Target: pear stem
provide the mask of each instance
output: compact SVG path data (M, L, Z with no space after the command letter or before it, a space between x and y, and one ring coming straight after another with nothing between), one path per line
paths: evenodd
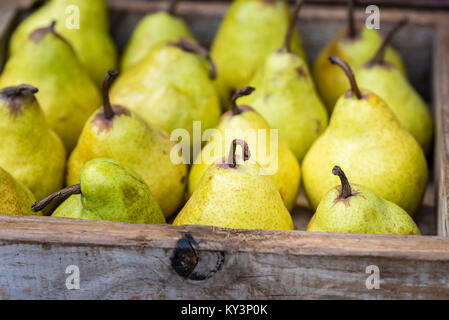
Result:
M22 95L24 92L28 92L34 94L38 92L37 88L33 86L25 84L21 84L21 85L11 87L7 87L1 90L1 95L7 98L17 97Z
M174 16L176 14L176 10L178 3L179 5L179 0L171 0L166 10L167 13Z
M294 29L296 25L298 18L299 12L305 1L306 0L297 0L295 3L287 30L287 32L285 36L284 43L283 47L289 52L291 51L290 45L293 32Z
M227 161L227 163L231 168L235 168L237 164L236 161L235 154L237 145L239 145L242 147L243 155L243 160L246 161L251 157L249 147L245 140L239 139L234 139L232 142L229 153Z
M115 114L112 108L110 101L109 92L110 86L118 74L118 72L114 70L110 69L107 73L104 79L103 84L102 93L103 97L103 101L104 117L109 120L113 118Z
M343 171L339 166L334 166L333 170L332 168L332 173L339 176L341 183L341 188L340 199L345 199L351 196L352 194L351 187L344 172Z
M209 76L211 79L215 79L217 75L215 63L214 62L210 55L208 50L199 45L197 45L193 43L189 40L185 38L181 38L178 42L170 42L169 45L172 45L177 47L185 51L199 54L203 56L207 60L210 65L210 69Z
M394 26L392 30L390 30L386 37L384 39L381 45L375 55L367 64L371 66L384 63L385 52L393 37L400 29L408 23L408 18L404 17Z
M60 190L54 193L42 200L38 201L33 204L32 203L31 209L33 212L37 212L42 210L52 202L56 200L59 200L75 194L81 194L81 188L80 184L76 184Z
M256 88L252 87L249 86L241 89L237 89L234 93L231 100L231 106L232 114L235 115L242 113L242 112L238 107L236 103L237 99L244 96L250 95L255 89Z
M357 31L355 26L354 11L354 4L355 0L348 0L348 18L347 16L348 22L348 37L352 39L356 38L357 34Z
M338 57L334 56L329 56L328 58L332 64L336 64L342 68L348 78L348 79L350 83L352 93L356 96L359 100L363 98L358 86L353 72L349 65L343 60Z

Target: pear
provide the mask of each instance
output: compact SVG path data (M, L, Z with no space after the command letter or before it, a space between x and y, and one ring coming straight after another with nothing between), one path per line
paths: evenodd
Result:
M76 143L83 126L89 115L99 107L101 103L100 93L84 68L79 62L71 46L54 30L55 24L51 23L50 27L39 29L31 33L18 52L7 61L4 71L0 78L0 87L19 85L23 83L27 83L39 88L39 92L36 96L44 112L49 125L61 138L68 152L72 150Z
M334 187L322 198L316 212L312 218L306 231L315 232L365 233L382 234L419 235L421 234L412 218L402 208L391 202L383 199L368 188L361 185L354 184L350 185L341 167L335 166L332 171L334 175L338 175L341 181L341 186Z
M177 42L171 42L151 51L143 60L118 78L111 90L111 99L113 103L126 106L138 114L147 122L157 126L168 133L178 129L185 129L193 137L193 121L201 121L201 126L203 131L214 126L218 122L221 110L218 96L211 79L215 77L215 67L207 51L203 48L184 38ZM200 55L204 56L210 63L211 68L208 75L204 61Z
M429 153L431 147L433 134L433 122L432 117L426 104L422 98L414 89L407 79L394 65L385 60L385 50L393 35L403 26L407 23L407 19L402 19L390 33L385 39L375 56L362 67L356 71L358 84L362 87L368 88L382 98L393 111L401 124L417 141L421 146L425 153Z
M375 53L380 46L382 41L381 35L374 29L369 29L362 25L357 28L354 21L353 6L354 0L349 0L348 13L348 27L338 32L332 41L321 50L314 63L312 70L312 74L319 93L329 111L332 111L339 97L348 89L347 81L344 76L337 67L329 64L327 59L329 55L337 56L346 61L355 70L367 62ZM400 72L406 76L406 71L401 58L397 52L390 46L386 48L385 56L385 60L396 66Z
M327 173L336 165L345 168L348 178L354 182L370 189L382 198L398 205L411 215L415 213L423 197L427 181L427 164L423 151L416 141L400 124L398 120L386 103L374 93L365 89L361 91L358 87L351 69L347 63L337 57L331 56L330 61L340 66L345 72L350 81L351 87L337 102L326 131L316 140L302 162L302 172L304 189L311 205L315 210L326 192L336 185L336 177L331 177Z
M234 90L247 86L259 66L270 53L282 46L283 39L278 35L286 33L289 23L289 9L287 3L283 0L234 0L231 5L223 20L215 37L211 50L211 54L217 66L218 76L215 83L224 106L228 106ZM291 49L301 57L305 59L305 55L299 35L295 30L291 40Z
M103 158L97 158L86 163L80 173L80 184L71 186L57 192L40 201L33 204L32 210L41 210L52 202L67 198L53 213L52 216L93 220L106 220L131 223L160 224L166 223L164 216L155 198L147 185L139 175L128 167L114 160Z
M10 55L14 55L21 51L31 32L39 28L47 27L53 20L57 22L56 31L71 43L80 61L89 73L96 84L100 85L104 75L108 69L116 67L117 61L117 51L109 33L108 9L106 0L50 0L20 24L13 34L10 43Z
M67 185L79 184L79 174L84 165L93 158L109 158L119 162L137 172L148 185L162 209L166 217L170 216L180 205L184 198L187 170L185 163L175 164L171 161L170 153L174 143L170 141L168 136L161 130L147 123L135 113L120 105L111 105L109 99L109 88L117 73L111 69L105 77L103 89L104 106L93 113L85 124L77 145L70 156L67 165Z
M279 129L280 135L294 153L298 161L302 161L307 151L315 140L326 128L328 121L327 110L316 92L313 80L309 72L305 60L289 49L290 39L292 31L296 24L297 16L303 2L299 1L296 6L286 36L283 47L270 54L259 68L250 84L257 89L255 93L241 99L241 102L250 105L264 117L272 128Z
M237 90L232 100L232 106L231 110L224 114L214 133L205 146L202 151L196 158L191 168L189 179L189 193L192 194L199 182L201 178L210 165L223 158L226 154L226 148L232 140L237 139L246 140L251 150L253 150L254 158L271 177L275 183L287 209L291 211L295 205L300 183L300 166L294 155L290 150L285 142L272 135L270 126L262 116L249 106L237 106L236 100L241 97L252 93L255 88L247 87L246 88ZM275 144L277 145L276 150L272 150ZM264 139L259 135L264 133Z
M294 226L290 214L286 208L273 181L269 176L262 174L263 170L254 160L250 160L250 153L247 143L242 140L236 139L231 144L229 155L209 167L202 177L196 190L173 222L174 225L195 224L216 226L224 228L251 229L293 230ZM243 159L238 159L235 154L237 144L243 148Z
M194 42L196 42L193 35L184 21L175 15L175 9L178 2L177 0L171 0L167 10L149 14L142 18L136 27L124 51L121 63L121 71L123 72L128 70L139 62L153 49L163 44L174 41L178 41L182 38L187 38Z
M23 84L18 86L3 88L0 92L0 167L6 170L16 179L29 188L32 193L38 198L62 188L66 158L66 153L62 141L48 126L43 113L34 95L39 90L32 86Z
M35 214L31 209L31 205L35 202L35 198L31 191L24 185L17 180L11 175L6 171L0 167L0 214L15 215L42 215L42 212L39 211Z

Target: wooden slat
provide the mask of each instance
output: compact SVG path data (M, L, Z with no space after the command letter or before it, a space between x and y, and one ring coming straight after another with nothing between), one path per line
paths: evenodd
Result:
M413 237L307 233L298 231L291 232L231 230L200 226L187 226L183 227L127 224L107 222L97 222L45 217L20 217L0 216L0 297L7 298L75 299L132 298L146 299L165 298L171 299L186 298L198 299L253 298L267 299L286 298L449 298L449 243L437 237ZM177 241L188 233L199 243L195 249L200 261L197 267L205 272L216 264L208 262L218 255L225 257L218 271L205 280L191 280L180 277L170 265ZM80 290L67 290L65 269L69 265L77 265L80 270ZM380 270L380 290L368 290L364 284L368 276L365 272L368 265L377 265Z
M449 97L449 63L448 59L449 49L449 19L438 25L437 30L437 36L435 42L436 50L434 56L434 70L433 79L434 93L436 104L436 123L437 129L436 133L435 164L439 188L438 196L438 234L445 237L449 237L449 224L448 205L447 205L449 193Z

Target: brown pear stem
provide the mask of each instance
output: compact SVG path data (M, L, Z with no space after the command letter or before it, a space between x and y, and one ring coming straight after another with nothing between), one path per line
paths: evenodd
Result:
M332 64L336 64L342 68L346 75L350 83L352 92L357 98L358 99L362 99L362 95L360 91L356 82L354 74L352 70L348 64L343 60L338 57L334 56L329 56L328 58Z
M384 39L381 45L375 55L367 64L371 66L384 63L385 52L392 39L397 32L404 26L408 23L408 18L404 17L392 28Z
M352 39L356 38L357 34L356 26L355 25L354 10L355 0L348 0L348 18L347 16L348 22L348 32L347 36Z
M343 171L339 166L334 166L333 170L332 168L332 173L339 176L341 183L341 188L340 199L345 199L351 196L352 194L351 187L348 181L346 176Z
M238 107L236 103L237 99L244 96L250 95L255 89L256 88L252 87L249 86L241 89L237 89L234 93L231 99L231 110L233 115L239 115L237 114L243 113L242 112Z
M215 79L217 75L215 63L214 62L210 55L209 51L201 46L193 43L189 40L185 38L181 38L178 42L170 42L169 45L172 45L177 47L185 51L199 54L205 57L205 58L208 62L210 66L210 69L209 76L211 79Z
M38 92L37 88L33 86L25 84L21 84L21 85L9 87L4 88L0 91L2 96L9 98L18 97L23 95L23 93L28 92L32 94L34 94Z
M113 118L115 114L113 110L110 102L109 91L111 85L114 79L117 77L118 73L117 71L110 69L107 73L104 79L103 84L102 93L103 97L103 101L104 117L109 120Z
M290 45L293 32L294 29L296 25L298 18L299 12L305 1L306 0L297 0L293 9L292 13L285 37L283 46L289 53L291 50Z
M168 8L167 6L166 12L169 13L169 14L174 16L176 14L176 10L178 3L179 5L179 0L171 0L169 3Z
M32 212L37 212L42 210L52 202L56 200L59 200L75 194L81 194L81 188L80 184L76 184L60 190L54 193L42 200L35 202L31 207Z
M229 153L227 161L227 163L231 168L235 168L237 164L236 161L235 154L237 145L239 145L242 147L243 159L245 161L246 161L251 157L249 147L245 140L238 139L234 139L232 142Z

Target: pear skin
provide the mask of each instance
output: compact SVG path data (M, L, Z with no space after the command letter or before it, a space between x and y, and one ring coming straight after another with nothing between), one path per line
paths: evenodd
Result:
M211 54L217 66L218 74L215 84L219 93L224 106L228 106L233 90L247 86L258 68L269 54L282 46L283 40L282 36L286 31L290 21L288 4L283 0L275 0L271 1L261 0L237 0L232 2L227 13L222 21L214 40L211 50ZM294 31L291 41L291 49L301 57L305 59L305 55L298 32Z
M50 127L61 137L68 153L74 148L83 126L88 117L101 105L100 93L84 68L79 62L77 57L69 43L54 31L55 24L51 26L33 31L22 45L20 50L13 55L7 62L4 70L0 78L0 87L19 85L23 83L30 84L40 89L36 96L41 106Z
M427 155L430 151L433 135L433 122L432 117L426 104L419 94L415 90L404 75L392 64L385 60L385 49L393 36L397 31L407 23L407 19L405 18L399 21L395 27L389 33L374 57L356 72L357 80L361 87L368 88L382 98L392 110L397 117L402 126L414 137L421 146Z
M315 142L304 158L302 165L302 173L304 189L311 206L316 209L326 192L337 184L337 178L328 174L335 164L344 168L349 180L370 189L382 198L398 205L411 215L415 213L421 202L425 191L428 176L426 159L421 148L414 138L401 126L397 118L383 100L369 90L359 90L352 75L352 89L348 91L338 100L326 131ZM338 58L332 57L335 64ZM351 71L346 64L346 70Z
M34 196L30 190L24 185L17 180L4 169L0 168L0 214L15 215L42 215L42 212L34 213L31 209L31 205L36 201Z
M294 230L294 226L290 214L286 208L273 181L269 176L261 174L262 168L254 161L248 161L248 147L245 142L246 147L241 144L245 155L239 159L235 155L235 148L229 153L234 155L233 160L229 161L222 159L208 168L201 179L198 186L184 207L172 223L178 225L192 224L207 225L225 228L250 229Z
M138 64L120 76L114 84L111 91L111 99L113 103L125 106L142 117L146 121L169 133L177 129L186 129L192 138L194 121L201 121L201 131L214 127L219 120L221 109L217 93L210 78L214 76L212 63L209 73L201 56L195 54L185 49L187 47L200 49L185 38L180 41L164 45L153 50Z
M224 157L228 151L227 148L232 140L239 139L247 141L250 149L253 150L253 157L258 163L274 181L280 193L285 205L290 212L295 206L300 184L300 166L294 155L285 142L280 139L272 140L276 138L271 136L271 128L263 117L250 107L233 105L233 109L223 115L215 133L196 158L190 170L188 186L189 190L189 194L192 194L198 185L201 178L210 165L216 162ZM254 88L248 87L243 89L239 89L234 97L233 104L235 104L235 100L246 94L251 94ZM265 138L257 136L262 132L265 132ZM273 144L277 144L277 151L273 148Z
M196 42L193 35L184 21L168 12L162 11L161 12L153 13L147 15L140 21L133 32L130 40L125 49L121 62L121 71L124 72L128 70L139 62L153 49L171 41L177 41L183 38L187 38L194 42Z
M104 107L93 113L85 124L77 145L68 160L66 181L68 186L79 183L79 174L85 163L95 158L109 158L119 162L137 172L149 186L167 218L176 211L183 201L187 179L187 166L183 163L176 164L171 161L170 153L174 144L165 132L147 123L135 113L124 107L117 105L110 105L108 93L109 85L117 74L110 70L105 79L104 94Z
M156 200L149 188L139 175L124 165L111 159L97 158L86 163L83 167L80 173L80 178L81 184L78 186L71 186L72 191L68 192L62 191L66 197L71 193L73 194L59 206L51 216L60 217L94 220L105 220L132 223L159 224L166 223L163 213Z
M7 171L16 179L26 186L38 198L43 197L63 187L63 182L66 159L66 151L61 140L48 126L44 115L35 97L37 89L29 85L22 85L4 88L0 91L0 166Z
M71 43L81 63L87 70L96 85L100 86L104 76L108 69L116 67L117 61L117 51L109 32L108 9L106 0L52 0L48 1L20 24L13 33L10 43L10 56L14 55L19 52L23 51L23 46L29 36L34 30L48 26L52 21L56 21L56 31Z
M316 211L307 228L308 232L329 232L352 233L391 234L406 235L419 235L421 234L413 219L409 216L407 212L392 202L382 199L369 189L363 186L355 184L350 185L343 173L339 167L334 167L333 172L339 169L344 178L341 185L335 187L325 194L321 200ZM349 187L348 195L344 195L344 184L347 184L346 188Z

